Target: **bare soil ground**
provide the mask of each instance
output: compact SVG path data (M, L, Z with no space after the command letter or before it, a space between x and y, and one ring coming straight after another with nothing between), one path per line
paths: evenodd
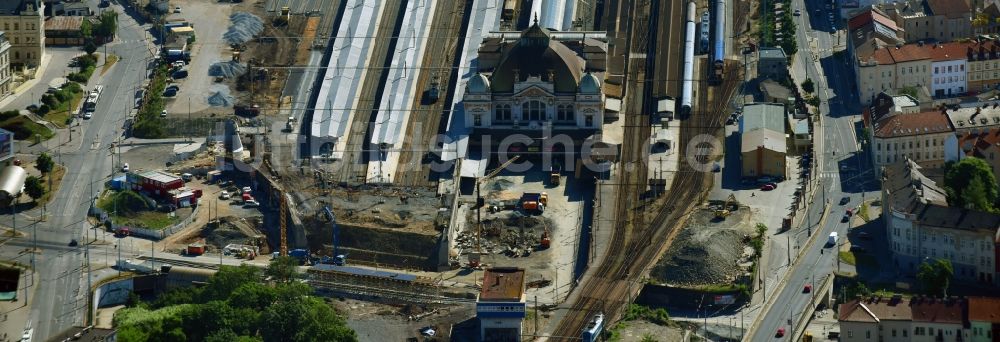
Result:
M715 284L731 284L734 279L746 271L743 265L753 252L748 244L749 236L753 234L756 223L753 211L746 207L742 207L723 220L715 219L714 210L706 206L694 211L688 223L679 234L677 238L653 269L650 276L659 282L676 285L693 286Z

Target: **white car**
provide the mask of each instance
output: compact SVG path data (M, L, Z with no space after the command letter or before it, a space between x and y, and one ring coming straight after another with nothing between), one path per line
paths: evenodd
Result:
M221 199L225 200L230 199L230 193L227 191L224 190L220 192L220 199Z
M181 8L180 6L176 6L174 9L174 13L181 13Z
M251 187L247 186L242 188L242 192L245 194L247 193L251 193L252 191Z
M129 165L128 163L124 163L122 167L122 171L124 172L128 172L130 169Z
M86 111L82 114L82 116L84 119L88 119L92 118L94 112Z
M251 208L255 208L260 206L259 202L258 202L255 200L249 200L244 203L244 207Z
M161 111L160 116L161 117L165 117L167 116L167 112L165 109Z

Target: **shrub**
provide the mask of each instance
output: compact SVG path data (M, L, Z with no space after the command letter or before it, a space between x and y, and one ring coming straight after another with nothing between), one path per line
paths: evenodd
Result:
M41 97L41 102L46 105L50 107L56 107L59 105L60 101L56 96L50 94L46 94Z
M51 107L50 106L46 104L42 104L38 109L36 113L36 114L41 115L47 114L51 109Z
M18 116L21 114L18 110L10 110L8 111L0 112L0 121L4 121Z

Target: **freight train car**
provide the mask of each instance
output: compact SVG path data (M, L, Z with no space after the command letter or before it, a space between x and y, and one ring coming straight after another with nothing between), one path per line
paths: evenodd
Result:
M717 84L722 81L724 70L724 62L726 54L726 36L725 32L726 26L727 11L726 0L712 0L714 11L714 25L712 55L712 64L710 80L713 84Z
M696 20L697 16L695 3L692 1L687 4L687 13L685 25L685 40L683 66L683 75L680 106L679 113L681 117L686 116L691 110L693 100L694 64L694 60Z

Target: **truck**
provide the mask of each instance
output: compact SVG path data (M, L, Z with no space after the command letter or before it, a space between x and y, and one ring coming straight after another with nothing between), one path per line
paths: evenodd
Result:
M531 212L540 213L544 211L544 206L547 205L547 193L544 192L540 193L524 193L520 200L520 205L523 210L527 212Z
M203 244L197 243L196 244L192 244L188 245L186 251L186 255L194 256L198 256L204 254L205 250L205 246Z
M554 186L558 186L560 183L561 166L559 164L555 164L551 167L550 172L550 183Z
M292 257L298 260L300 264L305 264L307 260L308 262L309 255L308 251L304 249L293 249L288 252L288 256Z

